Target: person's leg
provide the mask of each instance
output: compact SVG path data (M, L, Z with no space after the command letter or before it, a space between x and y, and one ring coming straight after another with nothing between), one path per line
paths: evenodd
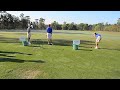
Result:
M50 44L52 44L52 39L50 39Z
M98 47L98 39L97 37L95 44L96 45L95 48L96 50Z
M52 34L50 33L48 33L48 44L51 45L52 43Z
M28 40L29 46L31 43L30 42L31 36L30 32L28 38Z
M49 33L47 33L47 34L48 46L50 44Z
M98 49L98 42L96 42L96 49Z
M99 43L101 38L99 37L101 36L97 37L96 41L96 45L95 49L98 49L98 43Z
M28 36L28 42L30 42L30 38Z
M48 39L48 44L50 44L50 39Z
M27 33L27 39L29 43L30 38L29 37L29 33Z
M97 47L98 50L98 44L100 43L101 39L102 38L99 38L96 45Z
M50 34L50 42L52 45L52 34Z

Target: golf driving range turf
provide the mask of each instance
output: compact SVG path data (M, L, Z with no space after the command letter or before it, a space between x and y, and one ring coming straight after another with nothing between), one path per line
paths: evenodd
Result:
M120 79L120 32L97 32L102 35L102 39L100 43L99 44L99 49L94 49L95 43L95 39L92 34L95 32L89 31L67 31L63 30L59 31L53 31L53 45L47 45L46 33L42 31L36 32L32 32L31 42L31 46L23 46L19 39L22 35L26 37L26 32L0 32L0 79ZM79 50L73 50L72 41L74 40L80 40Z

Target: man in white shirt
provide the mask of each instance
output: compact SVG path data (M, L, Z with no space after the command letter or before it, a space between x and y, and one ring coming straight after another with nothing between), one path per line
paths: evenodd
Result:
M30 46L31 42L30 44L31 34L31 29L33 28L32 21L29 25L28 23L27 34L28 43Z

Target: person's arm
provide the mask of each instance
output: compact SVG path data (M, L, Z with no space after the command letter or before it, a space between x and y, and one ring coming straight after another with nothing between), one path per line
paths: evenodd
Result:
M46 28L46 32L48 33L48 28ZM47 33L46 36L47 38Z
M33 29L33 25L31 25L32 30Z
M93 37L95 37L95 34L93 34Z
M52 27L51 29L51 35L52 33Z

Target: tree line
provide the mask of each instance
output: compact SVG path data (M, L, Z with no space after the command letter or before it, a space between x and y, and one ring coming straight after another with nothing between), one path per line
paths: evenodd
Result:
M116 24L108 24L107 21L104 25L104 23L91 24L90 25L85 23L76 24L73 22L69 23L65 22L63 24L59 24L57 21L53 21L51 24L52 28L55 30L83 30L81 31L88 30L103 31L120 31L120 18L118 19ZM14 15L12 15L8 13L5 11L1 11L0 14L0 28L1 30L4 29L2 30L6 29L10 30L11 29L26 29L28 24L30 21L30 16L25 16L22 12L19 17ZM39 30L45 30L47 26L45 23L45 19L41 17L42 18L36 19L34 19L36 20L32 22L34 29Z

